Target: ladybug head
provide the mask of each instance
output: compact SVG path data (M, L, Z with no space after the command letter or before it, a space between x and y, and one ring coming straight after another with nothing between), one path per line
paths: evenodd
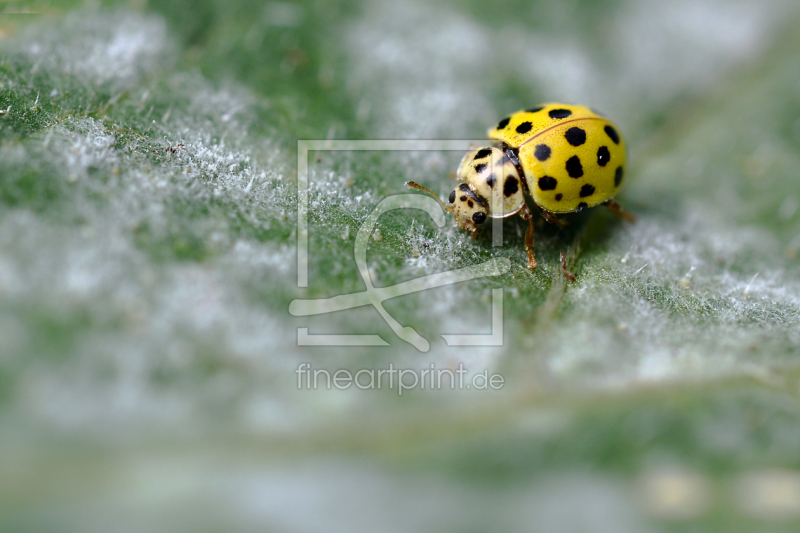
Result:
M462 183L450 194L448 199L452 207L456 224L460 227L467 230L473 231L487 220L489 215L485 201L476 195L474 191L467 184Z
M488 218L489 214L485 201L477 196L467 184L461 184L448 196L449 205L444 204L438 196L428 189L414 182L407 182L406 185L416 189L421 190L429 194L439 201L446 210L453 213L456 224L463 229L471 231L477 231L477 226L484 223Z

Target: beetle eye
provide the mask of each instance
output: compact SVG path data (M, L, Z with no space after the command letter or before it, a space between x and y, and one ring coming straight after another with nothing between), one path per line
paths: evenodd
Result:
M477 212L472 215L472 220L477 224L481 224L485 222L486 220L486 214L480 211Z
M455 202L456 193L455 190L451 192L448 199L449 199L449 203L452 204Z

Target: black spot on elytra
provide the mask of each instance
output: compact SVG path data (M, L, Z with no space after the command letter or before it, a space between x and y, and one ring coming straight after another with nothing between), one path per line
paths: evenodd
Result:
M616 188L617 187L618 187L622 181L624 172L622 166L620 166L616 169L615 174L614 182Z
M534 156L540 161L545 161L551 156L551 151L550 147L544 144L540 144L535 147Z
M481 173L487 168L487 164L481 163L477 164L474 166L476 173L480 174Z
M588 204L584 202L580 202L577 207L577 211L581 211L588 207Z
M501 130L505 128L508 124L510 120L510 117L507 117L498 122L496 129Z
M479 150L476 154L473 160L477 160L482 159L488 156L493 152L490 148L485 148L480 150Z
M572 112L566 109L552 109L548 114L551 118L556 119L562 119L571 116Z
M560 201L562 199L563 195L560 193L559 193L555 195L555 199L556 201Z
M455 190L451 192L448 199L450 204L453 204L455 201L456 194Z
M586 185L583 185L580 191L579 196L582 198L592 195L595 191L595 187L589 184L584 184Z
M576 155L568 159L566 163L566 169L570 177L575 178L580 178L583 174L583 170L581 162L578 156Z
M496 178L494 174L492 174L486 179L486 183L490 186L488 187L493 188L496 183Z
M518 192L518 181L516 177L512 176L507 176L504 186L504 196L509 197Z
M620 138L617 132L612 126L608 125L607 124L604 128L605 132L608 136L615 144L619 144L620 140Z
M473 208L474 206L474 204L472 200L468 200L468 202L467 203L469 208Z
M528 121L520 123L516 128L517 133L524 134L529 132L532 128L532 123Z
M540 111L545 108L543 107L545 106L536 106L538 107L534 107L526 109L525 111L531 113L535 113Z
M599 166L604 167L610 160L610 154L608 148L605 146L601 146L597 152L597 162Z
M573 127L568 130L565 134L566 140L573 146L579 146L585 143L586 139L586 131L578 127Z
M486 217L485 213L479 211L475 213L474 213L472 217L472 220L477 224L481 224L485 222L486 221Z
M467 197L464 195L463 194L460 198L460 202L461 201L463 202L467 200Z
M543 191L548 190L554 190L557 185L557 181L555 178L548 176L544 176L538 179L538 184L539 188Z

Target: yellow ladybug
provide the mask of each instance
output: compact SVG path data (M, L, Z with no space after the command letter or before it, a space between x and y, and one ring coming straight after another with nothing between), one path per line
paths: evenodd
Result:
M500 121L487 132L494 145L468 151L459 165L457 176L461 183L449 196L447 210L453 213L458 226L475 234L478 226L486 221L487 217L502 218L517 214L529 222L525 240L529 268L536 268L533 247L533 216L526 204L524 192L528 193L537 209L548 222L563 226L555 215L579 211L600 204L605 204L616 215L628 221L636 219L612 199L622 187L625 173L625 143L617 128L608 120L586 107L556 103L549 103L516 112ZM413 182L408 182L409 186L434 194L429 190Z

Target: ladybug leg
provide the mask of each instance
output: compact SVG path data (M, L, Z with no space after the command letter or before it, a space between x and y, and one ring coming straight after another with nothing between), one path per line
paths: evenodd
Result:
M520 215L523 219L528 221L528 228L525 237L525 244L528 260L528 269L535 269L537 264L534 256L533 241L534 230L533 219L533 215L527 206L524 206L520 213Z
M558 219L555 214L544 209L538 206L537 206L543 218L549 223L556 225L560 228L563 228L567 226L567 222L562 220Z
M635 222L637 217L633 214L624 210L621 204L613 199L610 199L605 202L605 204L614 215L619 218L629 222Z
M574 274L570 272L567 268L565 255L564 255L563 250L560 254L560 259L562 272L565 278L572 282L576 281Z

